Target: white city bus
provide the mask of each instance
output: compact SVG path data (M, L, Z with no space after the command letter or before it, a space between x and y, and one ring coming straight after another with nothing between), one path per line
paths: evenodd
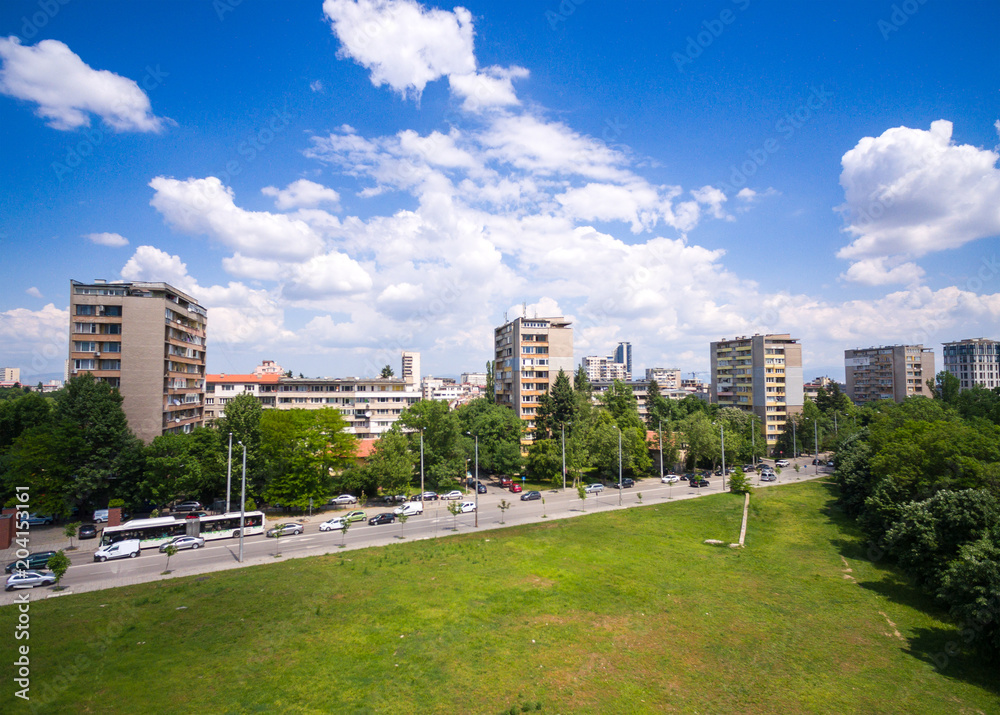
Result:
M238 538L239 534L240 512L204 517L198 519L177 518L170 516L146 519L133 519L119 526L105 528L102 533L101 544L106 545L125 539L139 539L142 548L154 548L170 541L177 536L188 535L200 535L206 540L226 538ZM264 534L264 514L259 511L251 511L244 514L244 536Z

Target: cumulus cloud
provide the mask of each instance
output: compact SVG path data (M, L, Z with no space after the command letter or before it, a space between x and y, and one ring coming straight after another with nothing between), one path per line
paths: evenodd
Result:
M102 233L90 233L83 236L95 244L111 247L123 247L128 245L129 241L124 237L116 233L100 232Z
M470 112L476 112L486 108L516 105L520 104L513 87L513 80L525 78L530 74L527 69L517 66L506 68L498 66L491 66L480 71L462 75L452 73L449 77L449 82L452 92L463 99L463 109Z
M168 121L152 113L150 100L135 81L106 70L96 70L90 67L65 44L56 40L44 40L33 46L22 46L19 38L12 36L0 39L0 60L4 61L0 73L0 92L38 105L35 114L46 119L49 126L59 130L70 130L90 125L90 114L96 115L115 131L160 132Z
M473 30L471 12L459 6L451 12L434 9L429 10L410 0L325 0L323 9L341 43L340 56L351 58L370 71L371 81L375 86L388 85L403 96L413 96L419 98L427 83L451 74L468 75L477 70L473 50Z
M160 281L168 283L185 292L192 293L196 291L196 284L188 274L186 266L177 255L173 255L149 245L138 246L133 255L122 268L121 275L123 279L131 281Z
M952 139L952 122L938 119L926 130L897 127L888 130L878 137L866 137L843 156L840 182L845 192L845 203L839 207L847 223L845 230L854 240L837 253L840 258L855 261L870 260L869 264L844 275L849 279L871 277L877 259L892 258L896 260L918 258L933 252L955 248L976 240L1000 234L1000 171L995 164L1000 156L997 152L955 143ZM891 266L900 280L911 280L917 272L901 262Z
M54 372L63 373L68 351L68 328L70 317L68 309L60 309L49 303L39 310L32 310L19 308L0 312L0 341L4 346L4 357L6 364L21 366L23 378L31 374Z
M841 278L848 281L874 286L880 285L899 284L909 285L919 283L926 272L913 262L901 262L882 257L859 260L853 263L845 273L841 274Z
M33 286L28 288L25 292L29 295L36 298L43 298L43 295L37 287Z
M278 209L283 210L298 207L314 207L322 203L330 203L338 206L340 196L337 191L306 179L299 179L280 190L273 186L264 187L261 191L264 195L275 197L275 205Z
M307 260L323 250L322 238L305 222L282 214L248 211L234 205L234 192L217 178L212 176L202 179L188 179L184 181L160 176L153 179L149 184L156 192L150 203L163 215L165 220L177 230L190 233L207 235L248 257L262 259Z

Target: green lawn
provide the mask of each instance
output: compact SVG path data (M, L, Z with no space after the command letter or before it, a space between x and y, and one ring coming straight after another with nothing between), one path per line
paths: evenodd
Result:
M704 545L704 538L738 539L743 497L718 495L502 530L420 541L49 600L31 605L31 691L39 713L134 713L498 713L525 707L545 713L1000 713L996 670L971 656L950 657L943 671L932 660L958 633L891 568L866 561L855 529L833 506L832 485L804 483L766 489L753 496L745 551ZM15 611L3 608L0 629L12 634Z

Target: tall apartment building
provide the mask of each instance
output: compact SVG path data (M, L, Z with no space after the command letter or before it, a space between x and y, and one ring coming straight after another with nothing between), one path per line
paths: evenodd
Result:
M732 406L756 415L761 420L769 449L773 447L783 430L789 416L801 412L803 404L803 381L801 345L788 334L756 335L710 343L710 360L711 366L710 401L721 406Z
M920 345L895 345L861 349L845 350L846 393L856 404L889 399L900 402L911 396L934 397L925 382L935 376L935 360L933 351Z
M419 388L421 381L420 352L411 351L402 351L401 357L402 361L401 377L406 385Z
M613 357L587 356L582 359L581 364L587 376L588 380L592 383L600 381L612 381L617 380L624 381L628 380L626 364L614 361Z
M185 433L204 423L207 311L190 296L163 282L111 282L96 280L90 284L70 280L69 375L74 376L88 372L118 389L123 397L123 408L131 430L147 444L160 434Z
M959 379L960 389L966 389L978 385L988 388L1000 387L1000 342L985 337L944 343L944 369Z
M554 383L561 368L572 380L573 370L573 334L570 322L561 317L547 318L518 318L495 329L495 351L494 374L496 403L510 407L526 424L526 441L533 439L534 423L539 397L547 392Z
M645 371L645 381L650 381L655 380L661 391L670 390L678 390L682 388L682 377L680 368L647 368Z
M620 342L616 347L613 356L614 362L625 366L626 380L631 380L633 372L632 353L632 347L630 342Z

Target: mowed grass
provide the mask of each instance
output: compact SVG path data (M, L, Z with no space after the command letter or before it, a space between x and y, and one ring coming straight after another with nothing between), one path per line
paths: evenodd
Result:
M806 483L763 489L752 498L745 550L704 545L704 538L737 541L743 498L724 494L482 533L418 541L42 601L31 604L31 697L39 713L492 713L519 711L562 713L1000 713L996 669L970 656L950 657L942 670L932 660L959 632L891 568L864 560L864 547L852 525L833 507L833 485ZM9 606L0 613L3 632L11 635L16 614Z

